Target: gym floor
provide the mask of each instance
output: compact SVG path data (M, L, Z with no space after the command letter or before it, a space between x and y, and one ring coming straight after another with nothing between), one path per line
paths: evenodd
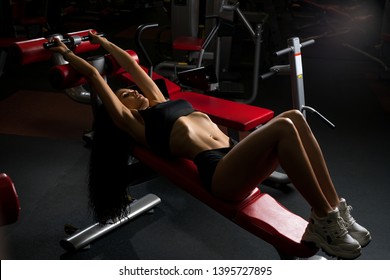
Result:
M155 175L147 182L131 187L130 193L137 198L151 192L163 199L153 213L142 216L128 223L94 243L89 248L70 254L60 247L59 241L66 236L63 225L70 224L82 228L90 225L93 221L88 208L87 177L88 163L90 151L82 140L83 132L91 127L92 118L89 106L73 102L62 93L53 89L48 82L46 75L51 63L45 62L26 66L16 72L12 71L1 76L0 115L0 171L8 174L14 182L18 192L22 208L20 220L14 224L0 228L0 258L21 260L94 259L189 259L279 259L279 255L271 245L240 228L162 177ZM373 240L363 251L360 259L369 260L390 259L390 246L387 242L390 234L389 216L390 178L389 168L390 156L390 81L383 78L383 69L375 62L343 45L345 42L367 48L374 40L362 41L354 30L349 34L320 37L314 45L303 50L306 102L335 123L336 129L332 130L315 117L308 115L308 120L322 148L332 177L339 192L353 207L353 216L371 231ZM254 104L271 109L279 113L291 107L290 82L288 77L279 76L259 82L259 94ZM267 192L292 211L306 218L311 209L291 184L284 186L270 186L265 184L260 186L263 192ZM134 30L134 22L128 28L105 33L124 45L132 43L122 38ZM312 30L289 30L281 33L284 40L290 36L310 37ZM138 12L138 20L152 18L156 12L149 9ZM243 80L250 89L250 66L244 64L242 73L249 73Z

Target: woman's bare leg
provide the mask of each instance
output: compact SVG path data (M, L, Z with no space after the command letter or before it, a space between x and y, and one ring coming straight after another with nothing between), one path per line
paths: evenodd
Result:
M257 183L265 179L275 170L276 166L280 163L294 185L312 207L315 212L318 216L325 216L332 208L323 192L317 179L304 145L298 131L293 122L290 118L282 117L277 117L264 126L255 131L243 140L228 154L221 160L217 167L213 180L212 192L223 199L238 200L245 198L253 189Z
M336 191L334 186L330 175L323 155L320 147L309 126L301 113L297 110L292 110L285 112L278 116L285 117L291 119L298 132L305 150L317 179L318 183L327 199L329 203L333 208L338 206L340 201L339 197Z
M335 209L333 203L338 203L339 199L331 181L322 153L316 140L299 112L289 111L275 118L267 124L244 139L221 160L217 167L213 180L212 190L214 194L225 199L242 199L250 193L257 182L266 178L279 161L295 186L312 208L309 222L301 240L314 243L330 254L341 258L354 259L361 254L361 244L367 244L371 239L369 232L355 222L347 227L345 223L341 223L343 212Z

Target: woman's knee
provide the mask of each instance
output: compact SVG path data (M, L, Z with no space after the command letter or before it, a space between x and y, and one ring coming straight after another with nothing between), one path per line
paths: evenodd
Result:
M281 114L280 116L286 118L290 119L293 123L300 133L307 133L311 132L311 130L304 116L299 110L293 109Z
M282 117L288 118L292 120L295 123L299 122L304 122L305 120L304 116L303 115L300 111L296 109L292 109L292 110L287 111L279 115Z
M294 122L292 119L286 116L282 116L275 120L274 124L278 129L279 132L284 133L293 133L295 134L297 130Z

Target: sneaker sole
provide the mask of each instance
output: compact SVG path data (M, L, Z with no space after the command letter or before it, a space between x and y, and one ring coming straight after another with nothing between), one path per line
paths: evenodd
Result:
M347 251L349 252L338 250L337 248L333 247L326 243L324 243L321 237L316 235L312 235L311 237L301 241L305 242L314 243L317 247L322 249L326 254L330 256L335 257L342 259L346 259L351 260L358 258L361 254L361 250L360 248L354 251Z
M351 236L357 240L362 248L366 247L371 241L371 237L369 233L368 235L367 235L363 238L359 238L359 239L352 236L351 234ZM358 240L361 239L363 240Z
M371 237L369 237L369 238L360 244L362 248L366 247L371 241Z

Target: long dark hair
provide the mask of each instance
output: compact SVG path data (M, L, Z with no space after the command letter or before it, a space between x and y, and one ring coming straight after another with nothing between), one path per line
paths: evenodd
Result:
M129 135L115 126L106 109L102 104L96 107L94 114L93 137L91 145L91 150L89 166L89 181L88 185L89 193L89 205L93 213L94 219L101 223L105 223L110 219L115 220L123 217L128 214L127 209L129 202L129 197L127 189L129 180L128 167L128 162L131 150L132 139Z

